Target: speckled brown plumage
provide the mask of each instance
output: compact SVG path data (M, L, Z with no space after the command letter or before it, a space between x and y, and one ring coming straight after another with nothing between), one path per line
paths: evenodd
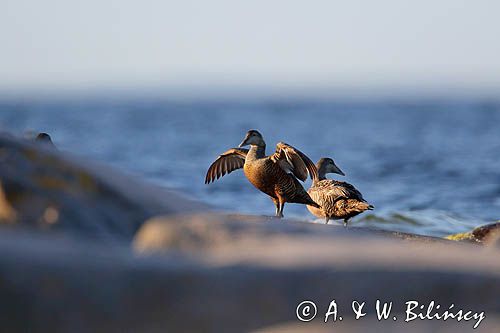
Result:
M240 146L251 145L251 149L233 148L220 155L208 170L205 180L207 184L235 170L243 167L245 175L250 182L258 189L270 196L276 207L276 215L282 217L285 202L304 204L319 207L311 198L298 180L305 181L309 174L313 180L317 180L318 176L316 167L312 161L300 151L289 145L281 142L277 144L275 153L269 156L265 156L265 143L260 133L252 129L247 134L244 140Z
M329 179L326 179L326 173L332 172L336 173L343 174L331 159L327 158L323 158L316 164L319 171L319 179L311 187L307 192L313 200L321 206L320 208L311 206L307 207L310 212L317 217L325 218L327 224L330 219L343 219L346 226L349 219L367 210L375 208L366 202L360 192L352 185L348 183Z

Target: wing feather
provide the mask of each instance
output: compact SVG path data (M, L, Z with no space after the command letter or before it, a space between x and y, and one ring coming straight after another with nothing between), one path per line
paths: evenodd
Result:
M329 179L318 182L312 189L311 187L311 192L315 192L322 193L325 197L329 197L335 201L341 198L348 199L356 199L361 201L365 201L361 193L352 185L348 183Z
M309 175L313 180L318 178L318 173L317 169L315 165L307 156L297 149L283 142L279 142L276 147L276 152L270 157L274 162L279 164L281 168L287 172L292 172L296 177L302 181L305 181Z
M240 148L232 148L220 155L210 166L207 172L205 179L205 184L208 184L237 169L243 168L248 149Z

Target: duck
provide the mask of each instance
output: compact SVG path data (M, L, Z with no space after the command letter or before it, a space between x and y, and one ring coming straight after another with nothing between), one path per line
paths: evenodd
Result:
M270 197L276 208L275 215L279 218L284 217L283 213L285 202L309 205L318 209L320 207L310 196L298 180L305 182L309 175L313 181L318 178L318 171L314 163L303 153L297 149L283 142L278 143L274 154L266 156L266 145L261 133L256 130L249 130L240 145L236 148L232 148L223 153L210 165L205 178L206 185L225 175L242 168L247 179L256 188ZM250 149L242 148L250 145Z
M369 204L355 187L349 183L326 178L326 173L336 173L345 176L344 172L339 168L331 158L321 158L316 165L318 172L318 179L313 181L313 185L309 188L308 193L313 200L321 206L320 208L310 205L307 206L308 210L315 216L320 218L324 218L327 225L330 219L343 219L346 227L351 218L365 211L374 209L374 206Z
M49 134L43 132L39 132L41 133L38 133L34 140L36 142L47 146L48 147L56 148Z

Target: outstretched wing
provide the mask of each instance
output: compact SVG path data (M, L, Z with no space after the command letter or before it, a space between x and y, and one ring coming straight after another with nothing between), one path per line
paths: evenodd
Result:
M279 164L280 167L287 172L293 173L296 177L302 181L306 180L309 174L312 180L318 179L318 173L317 169L315 165L307 156L297 149L283 142L279 142L276 147L276 152L270 157L274 162Z
M207 172L205 180L205 185L218 179L226 174L228 174L237 169L243 168L248 149L240 148L232 148L222 154L212 163Z

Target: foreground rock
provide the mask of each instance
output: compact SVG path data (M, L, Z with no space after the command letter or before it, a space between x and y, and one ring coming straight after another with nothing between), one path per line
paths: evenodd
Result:
M55 149L26 140L20 140L4 134L0 134L0 222L17 225L70 232L75 235L87 235L93 238L130 240L143 222L148 218L157 214L167 214L209 209L208 207L181 197L174 193L141 183L119 173L101 166L96 166L59 152Z
M307 223L299 221L263 216L254 216L230 214L197 213L197 214L156 217L146 222L137 233L134 242L135 249L140 252L150 252L183 251L205 253L212 250L219 250L226 253L233 253L230 249L234 247L240 249L245 246L265 249L269 243L274 244L283 240L287 240L291 243L300 240L308 240L320 243L328 243L353 239L357 242L375 238L394 239L399 239L417 242L421 244L432 243L454 243L441 238L355 227L346 228L339 225L330 225Z
M470 331L474 322L417 321L410 325L404 323L404 303L411 299L426 304L433 300L442 306L485 311L486 317L478 332L495 332L495 319L500 315L500 269L499 252L472 245L450 242L411 242L383 237L327 235L311 231L303 235L299 229L285 221L267 223L271 235L260 240L260 231L244 227L241 222L221 221L205 240L198 235L211 227L193 224L192 235L177 243L174 236L168 242L170 250L161 253L136 256L125 246L96 244L76 239L69 240L56 235L3 230L0 234L0 316L3 332L240 332L264 329L268 332L287 331L360 331L364 332L433 331L439 330ZM393 302L393 314L400 319L395 323L378 322L371 319L354 321L350 307L353 300L365 301L368 315L373 317L376 299ZM310 323L300 324L296 318L296 306L304 300L315 301L319 317ZM346 321L324 326L324 315L332 299L336 301Z
M500 237L500 222L489 224L482 226L478 227L469 232L456 234L451 235L446 237L446 239L457 241L475 243L483 243L487 245L491 245L496 246L500 245L499 239Z

